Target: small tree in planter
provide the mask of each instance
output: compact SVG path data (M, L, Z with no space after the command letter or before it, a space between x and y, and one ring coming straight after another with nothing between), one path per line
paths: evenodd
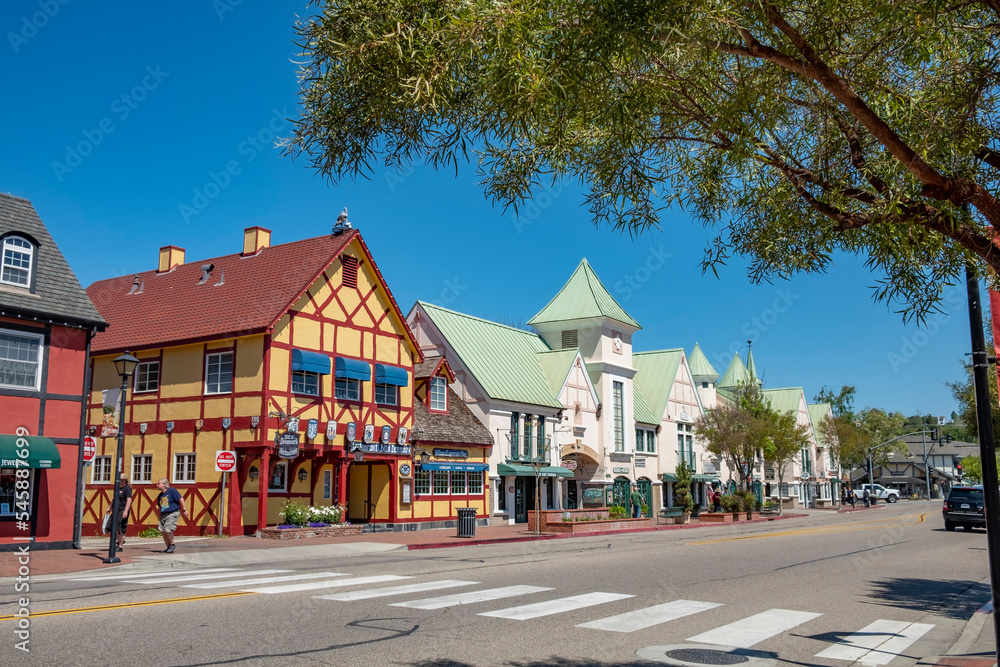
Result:
M682 519L683 523L689 522L691 513L694 506L693 497L691 491L692 477L692 473L686 462L682 461L678 465L675 472L677 480L674 484L674 499L675 505L682 507Z
M753 492L748 490L737 491L736 495L738 499L738 507L745 513L746 519L750 520L753 519L753 512L756 508L756 498Z
M722 495L721 504L724 513L731 514L734 520L738 520L738 515L740 508L740 500L735 496L731 494Z

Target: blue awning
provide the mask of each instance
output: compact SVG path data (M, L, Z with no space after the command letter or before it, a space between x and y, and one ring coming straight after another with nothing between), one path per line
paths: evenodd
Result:
M441 462L429 462L421 465L422 470L455 471L482 471L488 469L488 464L482 463Z
M292 364L291 369L294 371L305 371L325 375L329 375L331 371L331 363L330 358L326 355L321 353L297 349L292 349Z
M393 385L403 387L408 386L408 376L406 370L402 368L380 364L375 364L375 383Z
M369 365L363 361L340 357L337 357L335 363L335 378L347 378L365 381L370 381L371 377L371 370Z

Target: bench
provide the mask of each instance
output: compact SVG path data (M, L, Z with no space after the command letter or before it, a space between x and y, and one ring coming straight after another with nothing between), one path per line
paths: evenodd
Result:
M657 515L657 523L659 523L659 519L662 518L669 521L671 519L677 519L682 516L683 508L681 507L668 507L660 510Z

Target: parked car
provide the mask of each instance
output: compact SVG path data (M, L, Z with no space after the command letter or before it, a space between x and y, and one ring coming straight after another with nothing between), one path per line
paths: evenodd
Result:
M946 531L954 531L957 526L963 526L966 530L970 530L974 527L985 527L985 507L983 487L979 486L962 485L951 488L944 502L942 512Z
M862 484L854 491L855 495L858 500L862 499L864 489L867 488L872 499L883 500L890 503L894 503L898 501L900 495L898 490L890 488L884 487L878 484Z

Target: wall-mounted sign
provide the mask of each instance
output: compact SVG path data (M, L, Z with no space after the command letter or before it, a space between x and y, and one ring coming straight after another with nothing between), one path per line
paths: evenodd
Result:
M401 427L398 429L397 440L397 444L401 445L405 445L407 440L408 433L408 429L405 427Z
M380 441L383 444L389 444L390 441L391 427L386 425L381 428L381 432Z
M359 449L367 453L380 454L405 455L408 456L412 455L412 449L410 445L402 446L394 444L370 443L354 443L351 449Z
M639 458L637 457L634 461L634 463L635 467L640 468L644 468L645 466L645 458Z
M148 424L146 423L140 423L139 428L140 434L145 434L148 429Z
M374 439L374 425L368 423L364 428L363 442L367 444L372 443Z
M278 455L280 458L293 459L297 457L299 452L299 434L295 433L286 432L276 434L275 442L278 448Z
M614 467L611 471L615 474L628 474L631 470L627 467Z
M259 416L254 415L256 416L251 416L250 421L250 423L251 427L255 429L259 424Z
M569 470L576 470L578 463L576 460L567 460L563 462L561 466Z
M432 454L436 457L461 458L468 458L468 450L434 448Z
M317 437L318 433L318 419L309 419L307 423L307 431L306 435L309 440L313 440Z
M354 442L356 437L356 424L353 422L348 422L346 429L345 438L348 443Z
M286 431L290 433L298 433L299 427L299 423L300 419L297 417L288 417L286 424Z
M331 421L326 422L326 436L328 440L332 440L336 437L338 425L336 421Z
M223 430L228 430L231 424L231 419L229 418L223 418L222 422L222 426Z
M683 421L690 421L691 419L691 414L686 411L682 411L680 414L680 419Z
M402 464L400 467L400 475L406 477L410 476L411 472L411 466L408 464Z
M165 427L166 431L169 435L174 429L175 425L173 421L167 421Z

